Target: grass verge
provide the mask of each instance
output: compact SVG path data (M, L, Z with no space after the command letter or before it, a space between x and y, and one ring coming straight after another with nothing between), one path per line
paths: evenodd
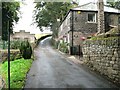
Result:
M11 72L10 70L10 77L11 79L10 84L11 88L19 88L19 89L23 88L23 87L25 83L26 75L30 68L33 60L29 59L24 59L23 58L13 61L11 61L10 64L11 65L10 68ZM7 61L2 64L1 65L1 72L0 72L3 78L5 79L6 83L6 88L8 85L8 72L7 74L8 70L8 62Z

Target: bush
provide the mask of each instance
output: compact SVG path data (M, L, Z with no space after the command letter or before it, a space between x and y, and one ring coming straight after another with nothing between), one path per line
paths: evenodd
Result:
M63 52L66 53L68 53L69 52L68 47L68 43L67 43L63 41L62 43L59 43L59 48L58 49Z
M23 57L25 59L30 59L32 54L32 48L28 41L23 41L17 40L19 41L11 41L11 43L10 48L11 46L10 55L10 60L13 61L17 59L19 59ZM0 62L5 62L7 60L8 56L8 50L6 49L4 50L0 50Z
M24 59L30 59L32 54L32 48L29 42L28 41L24 41L21 43L20 50L21 54Z
M55 41L55 44L54 46L57 50L58 48L58 46L60 42L59 41Z
M19 49L22 41L18 40L14 40L16 41L11 41L10 44L10 48L13 49Z
M8 47L8 41L0 40L0 48L3 49L7 49Z

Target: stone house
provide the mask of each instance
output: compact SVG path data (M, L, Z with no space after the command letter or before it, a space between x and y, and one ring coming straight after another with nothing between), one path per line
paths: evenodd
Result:
M11 40L27 40L32 43L33 42L35 41L35 34L30 34L30 32L25 32L25 30L20 30L19 32L15 32L15 33L11 35Z
M98 30L97 31L98 27L98 11L97 4L95 3L90 2L90 3L85 4L71 9L69 10L64 19L61 23L59 27L58 40L63 40L68 43L69 43L70 47L81 45L82 47L82 41L86 38L95 34ZM120 25L120 11L118 10L104 5L104 13L105 31L109 31L111 28L116 27L119 23Z

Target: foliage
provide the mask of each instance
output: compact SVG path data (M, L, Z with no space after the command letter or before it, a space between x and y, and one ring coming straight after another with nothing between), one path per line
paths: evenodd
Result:
M63 41L64 42L59 43L59 45L58 49L63 52L66 53L70 52L68 50L68 43L67 43Z
M18 59L22 56L22 57L26 59L30 59L32 55L32 48L29 42L27 41L15 40L16 41L11 41L10 48L13 49L19 49L20 50L20 54L11 55L11 60ZM15 57L15 55L16 55L16 56Z
M32 48L29 42L28 41L24 41L21 43L20 50L21 54L24 59L30 59L32 54Z
M37 23L37 25L40 29L41 31L42 26L49 27L51 27L53 32L54 37L56 37L58 32L56 31L58 31L57 28L58 27L60 22L57 21L57 19L61 19L59 20L62 21L64 17L70 8L73 7L71 3L65 2L46 2L42 3L38 2L38 4L37 2L35 8L36 8L34 17L35 19L35 23Z
M62 20L64 15L65 15L68 10L70 9L71 5L70 3L56 2L45 2L44 4L40 3L37 3L35 7L36 8L35 13L35 17L36 23L37 23L39 27L44 26L50 26L50 23L56 23L58 18Z
M91 38L89 39L94 40L100 39L98 40L100 40L104 38L108 39L108 37L112 38L110 37L114 38L115 37L116 38L119 33L118 27L114 27L116 28L113 28L107 32L105 33L99 34L101 35L94 36Z
M118 39L119 41L119 37L115 36L117 37L109 37L99 36L95 36L87 40L106 40L110 41L111 40Z
M10 76L11 80L10 84L11 88L17 88L22 89L24 85L26 77L26 75L32 63L32 60L30 59L24 60L26 59L21 58L23 59L20 59L13 61L10 62L11 67L10 68L11 72L10 70ZM1 66L1 70L3 71L0 71L1 74L6 81L7 86L8 84L8 73L7 75L8 69L8 62L3 63Z
M13 33L13 30L12 32L13 28L13 24L14 22L18 22L19 19L18 14L20 6L20 3L18 2L2 2L2 40L3 40L7 41L8 31L8 27L10 31L10 33ZM9 22L9 27L8 24L8 20Z
M55 49L58 49L58 46L60 42L55 40L53 39L55 38L51 38L50 43Z
M120 9L120 0L115 1L117 0L107 0L107 4L111 7L118 9Z
M0 48L3 49L7 49L8 47L8 42L3 40L1 40L0 43Z
M52 46L56 46L54 45L55 43L55 39L54 41L53 36L50 41L50 43Z
M22 41L18 40L13 40L15 41L11 41L10 44L10 48L13 49L19 49Z
M110 30L111 31L106 32L106 34L115 34L120 33L120 32L118 27L115 27Z
M54 44L56 45L54 45L56 49L57 49L60 42L58 41L57 40Z

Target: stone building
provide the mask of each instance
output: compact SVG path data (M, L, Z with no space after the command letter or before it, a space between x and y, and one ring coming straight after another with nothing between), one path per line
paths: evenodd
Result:
M25 30L20 30L19 32L15 32L15 33L11 35L11 40L27 40L31 42L34 42L35 40L35 35L34 34L30 34L30 32L25 32Z
M97 33L98 29L98 10L97 3L91 3L93 2L89 3L73 8L69 10L64 19L60 25L59 27L59 31L58 36L60 41L61 39L70 44L70 47L77 46L77 45L81 45L83 40L88 37L91 36L92 36ZM109 31L111 28L116 27L119 23L120 25L120 11L118 10L104 5L104 19L105 25L104 23L105 31Z

